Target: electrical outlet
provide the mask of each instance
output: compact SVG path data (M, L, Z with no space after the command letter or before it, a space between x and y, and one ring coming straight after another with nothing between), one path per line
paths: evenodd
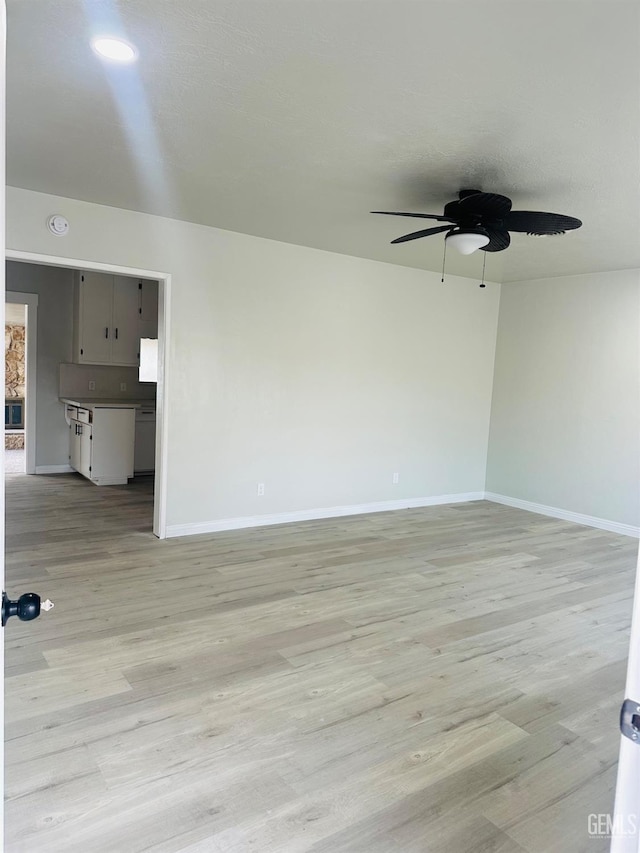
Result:
M392 484L397 485L399 482L399 473L395 471L392 475Z
M89 380L88 384L88 388L90 391L94 391L96 388L96 384L95 380Z
M258 483L257 486L257 495L260 496L264 496L265 494L265 484L263 483Z
M127 390L127 386L126 382L121 382L120 385L120 391L125 391Z

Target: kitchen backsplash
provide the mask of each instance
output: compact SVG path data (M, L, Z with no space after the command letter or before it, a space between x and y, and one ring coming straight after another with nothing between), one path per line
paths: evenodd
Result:
M60 363L60 369L59 396L69 398L96 399L130 399L155 400L156 394L156 383L139 383L138 378L138 369L134 367L100 366L65 363ZM89 382L95 382L95 390L89 390ZM121 383L126 383L126 391L121 390Z

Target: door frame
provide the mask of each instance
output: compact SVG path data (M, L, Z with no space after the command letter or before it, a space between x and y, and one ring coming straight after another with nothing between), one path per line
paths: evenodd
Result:
M171 298L171 273L146 270L114 264L109 264L53 255L22 251L6 248L5 253L6 260L78 270L87 270L127 276L133 278L153 279L159 281L158 302L158 375L156 409L156 459L154 495L153 533L160 539L166 538L166 519L168 479L168 377Z
M25 474L36 474L36 444L37 358L38 294L14 291L5 291L5 303L25 304L25 336L26 340L25 359Z

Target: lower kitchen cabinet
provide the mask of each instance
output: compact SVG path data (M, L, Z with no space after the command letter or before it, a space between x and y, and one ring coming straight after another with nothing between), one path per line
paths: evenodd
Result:
M90 479L92 466L91 462L92 426L88 423L73 421L71 426L70 443L70 464L72 468Z
M70 428L69 462L71 467L97 485L112 485L125 484L133 476L134 464L135 408L109 407L82 408L67 405L67 411Z

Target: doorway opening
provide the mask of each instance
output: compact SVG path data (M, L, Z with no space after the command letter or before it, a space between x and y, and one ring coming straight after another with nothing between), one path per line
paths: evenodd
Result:
M35 457L36 423L36 366L38 311L38 297L36 293L15 291L8 289L5 294L5 463L7 474L34 474L36 469Z
M36 304L26 306L24 471L38 475L66 474L83 489L123 488L125 494L149 495L143 500L149 508L148 530L160 538L165 538L166 470L166 374L165 367L168 315L169 276L154 272L18 252L7 252L7 302L25 303L30 296ZM157 382L140 381L138 357L141 337L157 339ZM39 298L41 313L39 329L34 326ZM112 317L104 321L103 310L114 312ZM35 418L36 400L38 404L37 424ZM36 339L40 342L36 359Z
M26 391L26 304L6 302L5 307L5 428L4 442L5 452L5 472L9 475L26 474L25 425Z

